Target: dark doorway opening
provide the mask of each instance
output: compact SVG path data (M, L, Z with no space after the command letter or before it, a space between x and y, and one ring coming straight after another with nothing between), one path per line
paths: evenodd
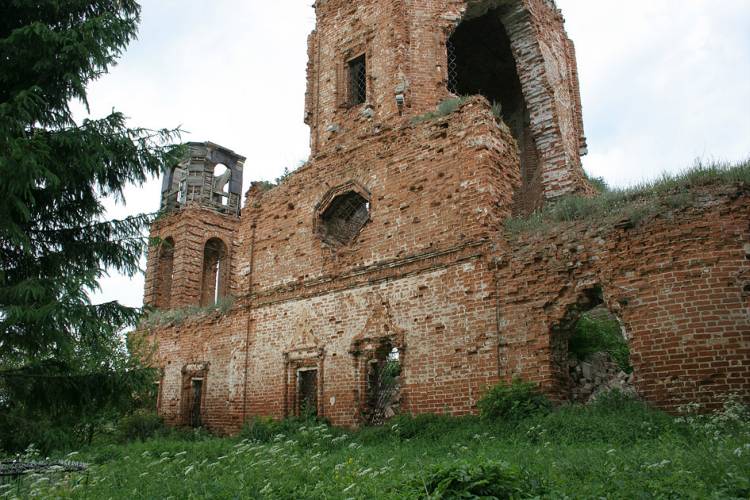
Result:
M303 417L318 417L318 369L302 369L297 372L298 402L298 416Z
M191 379L191 395L189 417L190 415L190 426L196 428L202 426L201 417L201 410L203 386L203 379Z
M447 41L448 90L457 95L484 95L493 106L493 112L507 124L518 145L521 171L522 187L517 193L515 204L516 211L530 211L536 208L540 202L538 195L541 183L537 167L539 163L538 154L530 126L530 119L511 45L511 41L502 21L502 8L496 8L481 16L461 22Z
M375 357L368 362L366 373L366 400L363 415L365 422L371 425L379 425L399 413L400 405L401 371L401 351L389 343L385 343L375 352Z

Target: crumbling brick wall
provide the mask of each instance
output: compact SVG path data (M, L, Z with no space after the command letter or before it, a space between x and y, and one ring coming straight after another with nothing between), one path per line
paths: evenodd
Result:
M540 206L543 201L574 192L591 192L581 167L580 154L586 150L574 47L564 30L562 15L552 2L541 0L486 0L476 1L450 0L414 2L409 6L398 0L372 0L353 2L342 0L327 0L316 4L317 25L309 40L308 84L305 103L306 122L311 128L311 144L313 156L356 146L360 138L429 111L451 95L447 87L448 69L446 42L457 25L464 19L470 19L491 11L500 16L509 36L530 117L529 133L533 136L538 176L532 176L519 194L518 210L527 212ZM346 99L346 61L360 54L366 54L368 81L367 102L361 106L348 106Z
M451 250L488 238L499 231L501 221L511 213L512 191L518 183L517 156L508 129L494 118L483 98L475 98L450 115L417 125L406 124L403 128L362 137L358 147L313 159L279 186L267 191L252 189L245 206L240 234L242 252L240 268L252 270L253 295L272 293L275 289L295 287L365 271L372 266ZM352 183L360 186L370 200L370 217L352 245L327 245L315 232L315 219L320 216L318 204L330 190Z
M153 364L162 370L158 411L173 425L194 422L190 399L191 380L201 387L200 423L220 432L236 431L251 416L287 417L300 412L299 377L317 405L314 411L338 425L359 425L367 413L368 365L385 345L397 348L400 356L401 411L463 414L476 411L475 403L486 386L518 375L537 382L559 400L565 399L565 370L560 368L565 343L555 336L555 328L592 286L603 288L606 305L622 320L630 337L637 390L649 401L670 409L685 401L713 402L732 390L750 397L748 188L704 192L697 205L634 224L579 223L517 238L507 236L502 223L514 212L523 213L566 193L589 193L578 154L585 147L573 45L564 33L562 17L550 0L413 0L320 0L316 3L317 29L310 37L305 119L311 128L312 155L309 162L275 188L258 182L249 190L241 216L219 213L216 206L185 205L156 221L151 235L174 241L171 280L160 247L149 250L145 303L164 308L195 306L201 303L205 244L214 237L225 242L230 261L228 290L236 299L226 314L212 308L194 316L141 328L155 346ZM447 85L446 42L459 22L491 11L502 21L515 62L528 119L520 146L512 130L497 118L485 96L470 97L455 109L423 116L450 95ZM346 96L347 62L365 53L368 93L365 102L350 107ZM336 212L338 230L352 229L342 238L329 238L321 224L342 196L353 203Z
M750 294L747 287L750 273L750 192L745 185L705 192L698 206L667 212L634 227L622 224L587 222L561 225L538 234L525 235L508 243L508 253L501 256L497 278L504 286L500 297L502 378L517 376L540 382L559 399L565 399L563 374L555 371L554 348L554 328L574 305L594 286L602 286L606 306L620 318L628 335L637 391L644 399L670 410L689 402L716 404L720 394L737 393L750 398Z

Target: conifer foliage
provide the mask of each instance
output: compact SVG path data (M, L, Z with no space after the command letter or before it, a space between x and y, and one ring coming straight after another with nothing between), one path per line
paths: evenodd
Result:
M87 415L101 406L117 402L143 377L143 371L134 367L117 339L120 330L136 321L141 311L114 303L92 304L87 296L108 269L132 275L137 272L144 249L144 231L151 219L147 214L119 220L105 220L104 196L122 200L125 185L139 184L175 162L182 149L171 144L178 131L129 128L123 115L114 111L101 119L73 120L70 104L78 99L88 107L86 86L106 73L136 34L141 7L133 0L4 0L0 10L0 428L6 415L29 415L47 409L46 416L61 412L83 418L84 404Z

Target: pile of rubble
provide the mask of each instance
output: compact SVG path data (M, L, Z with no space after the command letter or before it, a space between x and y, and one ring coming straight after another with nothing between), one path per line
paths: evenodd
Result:
M629 374L622 370L606 351L592 354L586 361L581 361L574 358L569 359L569 367L570 381L572 386L570 392L572 401L582 403L589 403L601 394L616 389L623 393L636 395L633 373Z

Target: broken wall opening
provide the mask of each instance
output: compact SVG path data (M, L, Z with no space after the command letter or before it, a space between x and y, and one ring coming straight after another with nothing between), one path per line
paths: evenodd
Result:
M376 350L373 357L368 360L366 368L365 393L365 402L362 414L364 422L370 425L380 425L400 412L401 398L401 350L386 341Z
M220 238L212 238L207 241L204 248L203 277L202 281L200 305L204 307L213 305L219 302L219 300L227 295L228 290L229 267L227 246Z
M551 339L552 355L552 370L557 393L562 400L580 403L588 403L601 394L613 390L618 390L624 393L635 394L633 369L630 363L630 353L627 335L618 317L605 306L601 287L595 286L585 291L576 303L569 307L563 320L552 329Z
M230 182L232 175L232 171L225 165L221 163L217 163L214 167L212 185L212 196L214 203L224 206L227 206L229 202L229 192Z
M448 90L457 95L484 95L493 106L493 112L501 117L509 127L518 145L522 186L517 190L514 201L514 211L519 212L530 212L539 207L542 200L541 179L539 169L539 156L531 129L529 112L523 93L515 58L512 51L510 38L502 20L503 8L495 8L480 16L464 20L456 28L447 41Z

